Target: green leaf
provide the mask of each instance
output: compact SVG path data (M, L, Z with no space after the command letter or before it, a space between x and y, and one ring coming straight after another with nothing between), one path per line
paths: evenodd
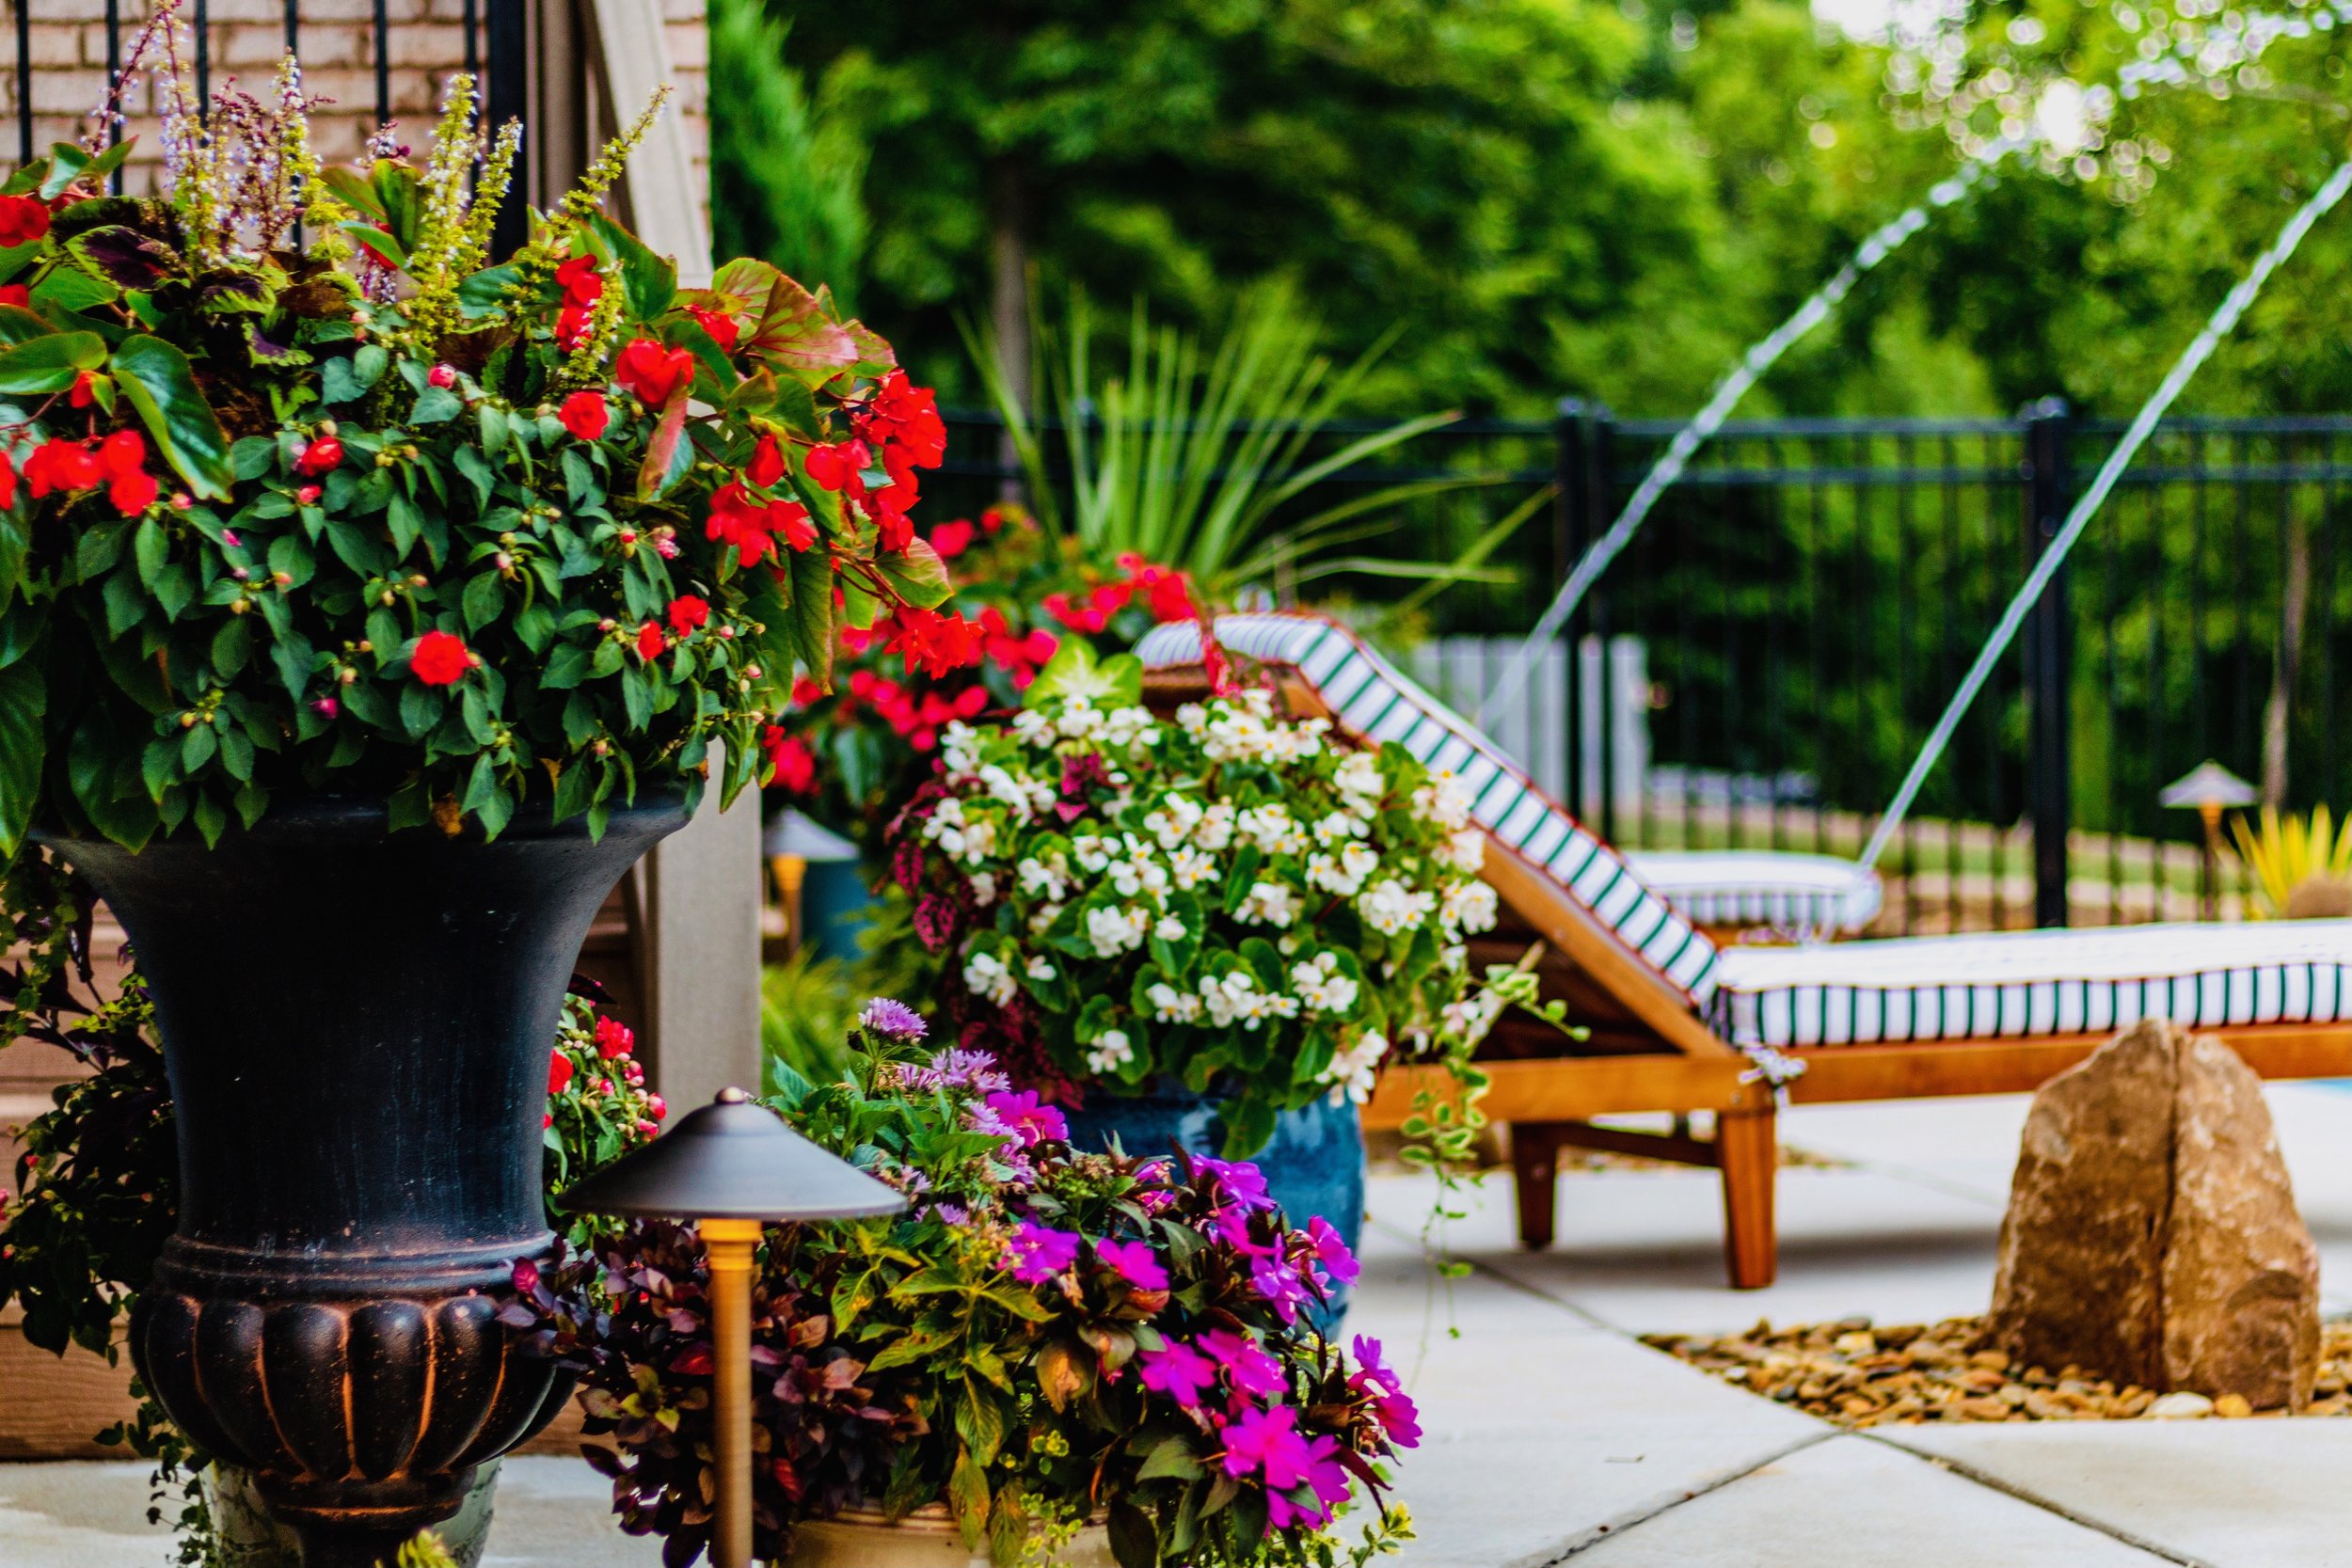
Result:
M452 388L429 386L419 395L408 421L417 425L443 422L462 412L464 404L457 393Z
M948 598L953 589L945 563L929 541L915 538L902 554L878 555L875 563L883 576L906 601L921 609L931 609Z
M985 1474L968 1450L960 1449L948 1484L948 1501L960 1523L967 1545L977 1549L979 1544L990 1507L990 1493Z
M1041 672L1025 697L1025 705L1034 708L1084 696L1099 712L1140 704L1143 669L1139 658L1128 653L1099 660L1090 645L1082 638L1065 638L1058 651Z
M1165 1478L1190 1481L1204 1473L1200 1458L1193 1452L1191 1445L1182 1433L1171 1433L1153 1447L1136 1475L1138 1481Z
M649 323L668 309L676 295L676 269L675 263L652 251L633 234L599 212L590 215L587 226L607 245L619 264L623 292L631 319Z
M658 499L690 471L693 458L693 446L685 436L685 417L691 387L683 384L675 389L662 410L638 473L638 493L640 499Z
M461 609L469 633L473 632L498 618L503 607L503 579L496 571L479 574L468 582L462 597Z
M29 298L40 306L56 311L79 312L119 299L121 292L116 284L90 273L76 265L63 265L53 269L29 290Z
M136 335L125 341L113 356L112 371L168 462L199 498L227 500L232 477L228 441L212 409L198 390L187 357L176 347L151 336Z
M48 688L39 660L21 659L0 673L0 864L13 860L38 810L46 745L43 722Z
M480 319L500 313L511 292L523 280L519 268L510 263L477 271L461 281L458 287L457 298L461 313L470 319Z
M984 1465L993 1461L1003 1442L1007 1425L1005 1414L993 1394L967 1376L962 1381L964 1398L956 1404L955 1422L958 1434L968 1447L976 1462Z
M83 371L95 371L105 363L105 342L95 334L85 332L48 333L0 351L0 394L39 395L69 389Z
M1133 1501L1121 1497L1114 1500L1109 1508L1108 1531L1113 1553L1120 1568L1156 1568L1160 1560L1158 1535L1148 1513Z

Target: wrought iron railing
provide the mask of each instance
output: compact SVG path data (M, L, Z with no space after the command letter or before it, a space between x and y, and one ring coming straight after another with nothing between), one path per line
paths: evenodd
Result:
M2045 404L2010 420L1778 420L1733 423L1705 449L1579 612L1569 641L1587 649L1533 685L1528 702L1563 711L1486 715L1490 727L1552 752L1553 785L1625 846L1743 846L1852 853L1861 845L2008 597L2121 429ZM1975 709L1886 857L1889 930L2130 922L2196 915L2206 894L2196 817L2157 804L2161 786L2210 755L2292 808L2352 803L2352 748L2339 745L2352 651L2352 578L2336 537L2352 475L2352 417L2169 420L2118 489ZM1329 482L1335 488L1391 483L1409 474L1479 474L1481 488L1415 502L1400 518L1388 553L1442 557L1537 486L1555 486L1552 506L1512 545L1515 583L1457 585L1435 605L1421 666L1466 709L1492 683L1509 630L1529 626L1568 562L1609 523L1676 427L1567 403L1556 421L1463 420ZM979 505L1003 483L993 420L959 414L938 506ZM2225 914L2244 910L2249 890L2225 856L2215 893Z

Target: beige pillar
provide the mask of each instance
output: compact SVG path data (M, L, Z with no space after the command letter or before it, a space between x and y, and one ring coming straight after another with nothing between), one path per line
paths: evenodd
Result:
M658 1090L680 1112L708 1102L720 1089L733 1084L756 1094L760 1084L759 994L762 895L758 792L747 789L731 809L721 813L713 786L691 823L649 852L641 869L640 964L644 978L649 1055ZM723 752L712 749L712 777L722 774Z

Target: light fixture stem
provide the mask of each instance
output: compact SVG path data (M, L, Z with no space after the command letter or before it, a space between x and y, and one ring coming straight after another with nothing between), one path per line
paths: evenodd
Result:
M764 1228L757 1220L708 1218L697 1227L707 1250L710 1280L715 1395L714 1421L716 1475L715 1523L712 1556L714 1568L748 1568L752 1560L753 1510L751 1353L751 1278L755 1252Z

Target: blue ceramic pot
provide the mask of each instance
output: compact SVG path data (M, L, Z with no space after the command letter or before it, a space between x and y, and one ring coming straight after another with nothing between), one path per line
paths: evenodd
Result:
M1271 1141L1250 1159L1266 1178L1268 1189L1292 1225L1303 1227L1311 1216L1320 1215L1340 1233L1352 1251L1359 1245L1365 1204L1365 1151L1357 1107L1320 1097L1306 1107L1279 1115ZM1222 1146L1221 1096L1179 1092L1120 1097L1097 1090L1089 1095L1086 1108L1066 1113L1073 1146L1083 1149L1107 1148L1114 1140L1130 1155L1167 1154L1175 1145L1196 1154L1217 1155ZM1327 1334L1337 1334L1350 1293L1341 1286L1319 1319Z

